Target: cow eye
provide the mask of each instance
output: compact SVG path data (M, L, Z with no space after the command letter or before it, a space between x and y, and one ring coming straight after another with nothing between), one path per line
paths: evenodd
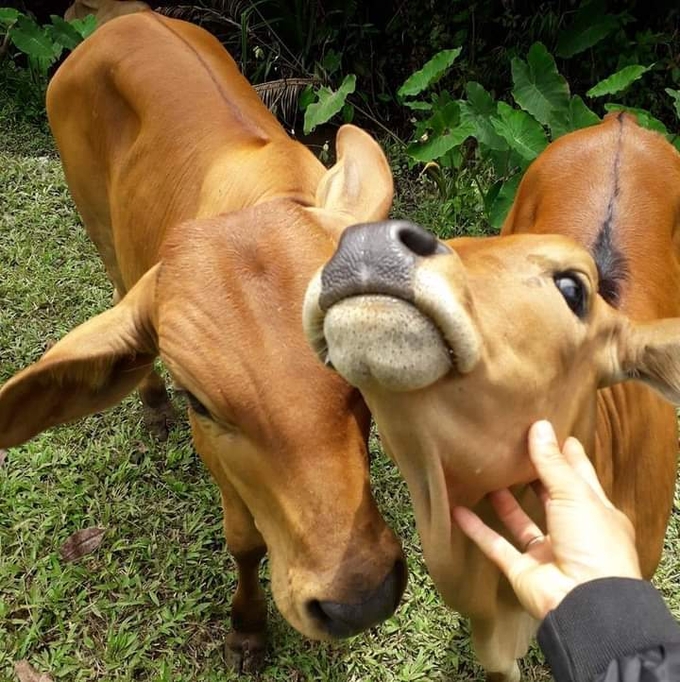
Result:
M559 273L554 276L554 282L570 309L580 318L584 317L586 310L586 290L582 281L576 274L569 272Z
M213 418L209 410L190 392L186 390L182 390L181 392L191 408L197 415L209 418Z

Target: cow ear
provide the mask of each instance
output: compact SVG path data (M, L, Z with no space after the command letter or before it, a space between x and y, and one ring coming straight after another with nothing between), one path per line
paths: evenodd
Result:
M640 323L628 322L618 324L615 334L610 337L616 351L608 353L609 370L602 384L608 385L625 380L637 380L645 383L654 389L671 402L680 405L680 317Z
M344 125L338 131L336 138L337 163L322 176L316 194L316 206L332 211L350 214L355 222L367 222L383 220L387 217L393 201L393 183L391 171L385 155L378 144L370 135L353 125Z
M117 305L76 328L45 353L42 358L10 379L0 389L0 447L11 447L22 443L46 429L110 407L118 402L133 389L152 369L157 350L153 305L158 266L156 264Z

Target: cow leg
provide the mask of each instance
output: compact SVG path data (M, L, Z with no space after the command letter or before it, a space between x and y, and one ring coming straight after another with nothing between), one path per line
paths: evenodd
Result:
M148 431L161 442L167 440L170 425L177 420L176 413L170 401L164 381L155 369L153 369L138 386L138 391L143 407L143 420Z
M472 620L472 637L475 653L486 671L488 682L519 682L521 677L517 660L525 655L531 640L537 630L537 623L519 604L507 581L502 578L499 587L499 602L495 617L488 620Z
M266 643L267 609L266 598L259 581L259 565L266 552L266 546L262 537L255 526L252 515L232 486L221 479L220 484L224 516L224 529L228 547L235 559L238 573L237 586L232 602L231 620L232 628L225 641L225 654L228 664L238 672L245 673L255 672L264 664Z
M177 420L176 412L172 405L163 380L154 368L137 387L143 410L143 419L146 429L158 440L164 442L168 436L170 425ZM123 297L118 287L114 285L112 304L116 306Z

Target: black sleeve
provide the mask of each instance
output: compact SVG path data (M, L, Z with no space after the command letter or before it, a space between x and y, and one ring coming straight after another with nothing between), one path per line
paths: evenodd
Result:
M647 581L621 578L606 578L583 584L572 590L557 608L549 613L539 628L538 641L552 670L556 682L650 682L680 680L680 626L671 615L660 594Z

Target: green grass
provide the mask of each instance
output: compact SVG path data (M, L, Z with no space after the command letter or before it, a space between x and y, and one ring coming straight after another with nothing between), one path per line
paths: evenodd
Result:
M225 669L222 650L235 578L233 562L224 548L218 491L192 448L187 423L179 424L166 444L156 444L145 433L137 400L131 396L115 409L51 431L12 451L0 469L0 682L14 680L14 662L26 657L37 669L50 672L54 679L80 682L138 680L204 682L238 679ZM42 130L6 121L0 126L0 382L39 357L49 343L109 305L111 292L102 267L75 214L52 143ZM409 587L397 614L381 627L345 643L321 644L304 640L270 608L270 653L262 681L327 680L345 682L360 680L471 680L483 677L471 654L467 625L441 603L425 570L404 483L374 442L375 457L372 467L375 494L386 519L403 540L410 569ZM677 502L665 558L656 580L679 615L680 560L677 554L680 508ZM75 563L63 563L58 548L72 532L92 525L107 529L100 549ZM401 208L425 224L444 224L438 199L423 186L418 195L404 193ZM529 680L549 679L534 648L523 664Z

